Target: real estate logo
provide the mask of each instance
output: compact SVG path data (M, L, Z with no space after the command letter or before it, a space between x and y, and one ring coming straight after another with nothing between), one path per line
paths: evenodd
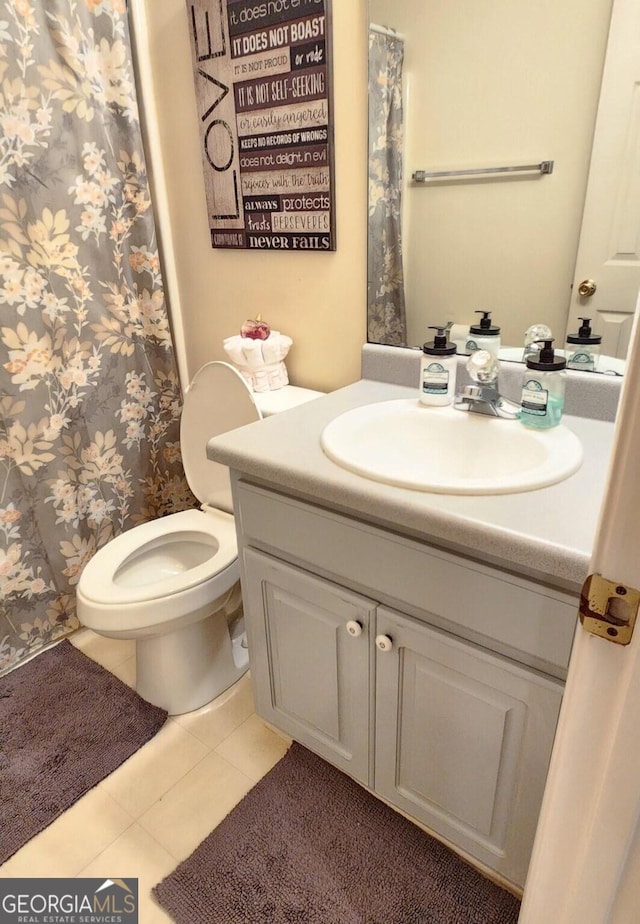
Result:
M138 924L138 880L133 878L93 879L43 879L10 879L0 880L0 924Z

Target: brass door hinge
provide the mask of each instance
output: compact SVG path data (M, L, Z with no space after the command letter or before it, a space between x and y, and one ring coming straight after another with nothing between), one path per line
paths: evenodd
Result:
M640 604L640 591L622 584L610 581L595 573L587 578L582 588L580 600L580 620L586 631L620 645L628 645L631 640Z

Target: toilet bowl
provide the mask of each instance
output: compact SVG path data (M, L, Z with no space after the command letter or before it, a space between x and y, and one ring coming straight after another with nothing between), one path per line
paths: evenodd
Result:
M258 420L262 416L244 379L231 365L214 361L200 368L185 395L180 431L183 462L188 483L203 507L174 514L134 527L99 549L83 570L76 592L79 622L104 636L136 640L136 690L143 698L175 715L201 707L237 681L248 669L248 652L241 628L238 554L228 468L206 458L206 444L213 436Z

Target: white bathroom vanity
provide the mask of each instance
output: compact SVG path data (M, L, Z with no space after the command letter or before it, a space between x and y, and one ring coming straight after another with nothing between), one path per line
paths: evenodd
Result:
M345 410L366 404L415 396L414 389L378 381L364 380L300 407L213 439L207 454L231 468L251 669L257 711L263 718L332 763L463 853L517 887L524 884L541 802L578 611L579 590L586 576L614 428L612 422L569 416L565 421L583 443L584 459L577 473L550 487L521 493L480 496L437 494L376 483L339 467L323 453L319 439L325 426ZM504 428L520 428L518 421L503 421Z

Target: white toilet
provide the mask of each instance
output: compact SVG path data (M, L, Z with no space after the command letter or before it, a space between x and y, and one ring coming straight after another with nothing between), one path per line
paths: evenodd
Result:
M185 395L180 431L184 469L190 486L203 508L185 511L139 525L109 541L86 565L77 588L78 616L82 624L107 637L136 640L137 692L145 699L175 715L196 709L215 698L248 670L248 655L241 617L230 623L240 604L238 555L228 468L206 458L206 444L211 437L255 421L262 416L244 379L230 364L212 361L198 371ZM299 403L303 395L292 396L292 403Z

